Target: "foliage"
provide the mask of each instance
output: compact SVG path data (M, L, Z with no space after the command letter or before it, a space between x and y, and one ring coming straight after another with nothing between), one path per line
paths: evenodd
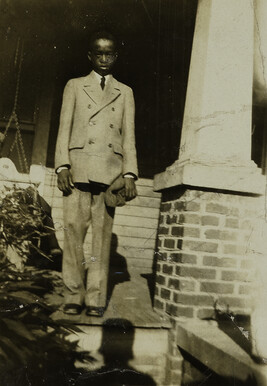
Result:
M4 249L11 245L15 249L25 263L31 249L37 249L42 255L42 251L39 249L41 238L47 235L47 230L43 223L44 213L36 198L38 193L31 187L24 189L18 188L14 186L13 188L6 187L5 190L1 191L0 200L0 248Z
M25 262L30 255L32 246L38 249L38 243L44 234L42 220L43 216L42 209L33 199L34 190L12 188L5 190L0 198L0 385L19 386L32 386L75 385L75 380L79 375L74 365L76 360L85 361L91 357L87 354L79 352L77 348L77 342L71 342L68 338L69 334L77 331L77 327L58 322L52 319L51 314L56 310L56 306L48 305L46 300L48 295L59 292L61 285L61 280L57 274L47 270L41 270L25 265L24 269L19 271L10 262L7 257L7 250L8 246L16 250L18 258Z
M78 374L74 364L76 360L83 361L90 359L89 354L77 351L77 342L70 342L67 338L69 334L79 330L74 326L54 321L50 315L55 311L54 307L46 305L45 296L48 292L56 291L57 282L49 271L39 271L35 269L27 269L23 272L16 272L8 263L0 262L0 373L1 385L36 386L41 384L49 386L54 385L74 385Z

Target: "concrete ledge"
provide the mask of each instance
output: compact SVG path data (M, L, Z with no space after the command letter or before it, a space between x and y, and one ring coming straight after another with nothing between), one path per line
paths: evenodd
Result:
M243 166L228 164L203 163L195 161L188 161L184 163L176 162L161 173L155 175L154 180L154 190L158 191L180 185L185 185L232 191L262 195L265 191L266 178L261 174L261 170L252 161L246 165Z
M189 320L191 321L180 322L177 327L177 342L178 346L216 373L223 377L230 378L245 382L249 379L254 381L253 385L262 386L267 386L267 365L257 365L251 358L250 355L246 352L227 335L219 329L215 321Z

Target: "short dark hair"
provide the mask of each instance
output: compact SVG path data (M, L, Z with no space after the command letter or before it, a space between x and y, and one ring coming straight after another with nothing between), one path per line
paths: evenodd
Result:
M104 39L113 41L115 49L117 49L118 44L117 41L117 40L113 34L108 31L104 30L99 30L101 31L97 31L92 34L89 43L89 50L93 50L92 49L96 40L100 39Z

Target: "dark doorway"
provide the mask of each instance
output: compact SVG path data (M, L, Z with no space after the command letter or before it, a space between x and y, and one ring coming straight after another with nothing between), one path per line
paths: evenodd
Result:
M141 177L152 178L155 173L162 171L177 159L191 51L197 4L197 0L70 0L44 1L24 0L16 3L5 0L1 0L1 41L12 42L14 47L7 59L12 60L18 36L25 41L25 55L35 62L34 67L29 63L25 71L32 72L32 78L36 77L37 92L32 87L24 93L29 97L32 93L36 100L27 102L35 107L31 141L34 141L34 132L38 129L38 125L43 125L42 131L49 127L49 137L47 141L46 166L54 167L54 154L63 87L69 78L84 76L90 72L90 66L87 58L88 40L91 33L97 29L104 28L109 30L118 37L120 48L120 57L113 76L133 88L136 102L136 136L139 168ZM32 144L27 151L36 154L28 157L38 163L38 149L44 142L40 139ZM8 83L12 77L12 67L7 76L8 60L4 60L1 70L1 76ZM47 95L51 95L49 102L52 107L41 118L47 122L40 122L40 112L47 103ZM50 91L46 91L46 98L41 99L42 89L51 83ZM2 132L4 128L4 123L8 116L8 112L3 112ZM27 143L25 130L24 137Z

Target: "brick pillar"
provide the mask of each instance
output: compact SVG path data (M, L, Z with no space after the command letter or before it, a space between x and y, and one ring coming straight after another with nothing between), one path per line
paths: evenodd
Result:
M250 237L256 220L264 217L264 202L265 180L261 171L251 159L251 128L254 50L254 6L252 0L199 0L189 76L179 157L176 162L154 178L154 189L162 192L162 200L157 249L157 274L154 306L158 310L169 314L174 325L181 318L215 318L215 311L246 315L251 313L251 282L254 276L253 251L251 251Z
M261 198L249 195L241 196L233 192L218 193L205 190L181 187L164 191L161 208L160 226L158 232L157 271L155 303L155 307L175 317L215 318L215 311L228 312L235 314L249 314L251 306L250 292L254 269L251 250L249 242L254 221L262 212L263 202Z

